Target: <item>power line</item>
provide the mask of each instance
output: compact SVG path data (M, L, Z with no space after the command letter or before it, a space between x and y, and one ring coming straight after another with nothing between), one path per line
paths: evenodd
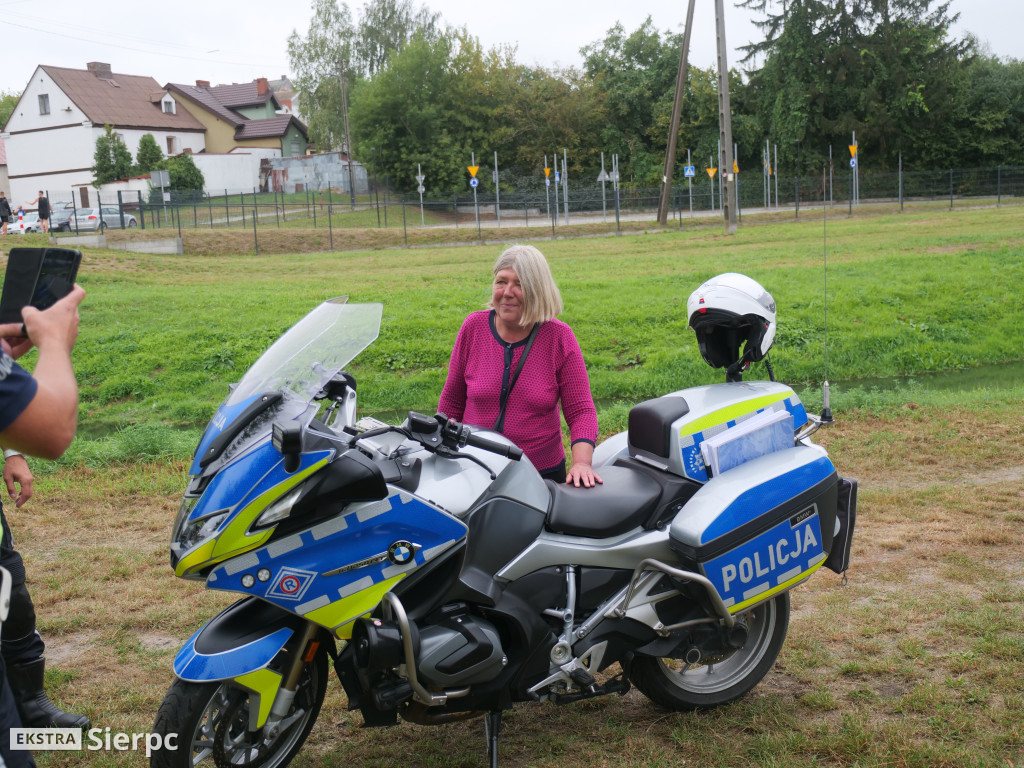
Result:
M198 56L191 56L174 53L162 53L154 50L153 47L141 48L77 36L17 23L4 19L0 19L0 24L6 25L33 32L42 33L91 44L165 57L216 64L223 66L240 66L265 68L275 64L266 62L255 63L250 61L244 62L236 62L219 60L213 63L208 57ZM197 52L202 49L191 48ZM278 62L278 67L282 66Z

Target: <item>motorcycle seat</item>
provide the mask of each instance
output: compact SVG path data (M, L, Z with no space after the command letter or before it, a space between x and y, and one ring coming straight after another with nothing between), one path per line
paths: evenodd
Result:
M629 468L604 465L598 472L604 482L590 488L547 482L552 497L545 524L549 532L592 538L606 538L618 535L640 526L646 521L661 495L661 486L653 479Z

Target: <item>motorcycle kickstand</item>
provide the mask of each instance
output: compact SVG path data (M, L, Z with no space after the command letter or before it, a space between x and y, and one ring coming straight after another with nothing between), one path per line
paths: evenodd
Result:
M502 710L491 710L485 716L485 737L487 741L488 763L489 768L498 768L498 743L502 714Z

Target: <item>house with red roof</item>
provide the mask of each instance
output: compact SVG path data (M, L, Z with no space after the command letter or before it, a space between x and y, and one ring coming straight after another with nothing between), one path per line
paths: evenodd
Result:
M83 70L41 65L37 67L0 136L5 142L11 199L20 202L34 199L40 189L49 191L51 199L59 199L74 187L82 190L95 179L92 171L97 140L109 124L120 135L133 156L137 153L139 140L147 133L152 134L166 155L206 151L206 126L178 103L178 98L150 77L113 73L108 63L92 62Z
M195 85L169 83L165 86L168 93L173 95L181 106L206 127L206 151L212 153L252 153L267 157L288 157L305 155L308 139L307 127L293 114L279 114L281 105L266 78L259 78L249 83L213 86L207 81L197 80Z

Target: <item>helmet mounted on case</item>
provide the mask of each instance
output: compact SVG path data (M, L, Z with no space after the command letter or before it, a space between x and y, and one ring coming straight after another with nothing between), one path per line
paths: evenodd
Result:
M707 363L714 368L726 368L727 380L739 381L739 375L750 363L763 360L772 346L776 328L776 304L771 295L758 283L749 277L736 273L724 273L709 280L696 289L689 297L687 307L689 325L696 333L700 352Z

